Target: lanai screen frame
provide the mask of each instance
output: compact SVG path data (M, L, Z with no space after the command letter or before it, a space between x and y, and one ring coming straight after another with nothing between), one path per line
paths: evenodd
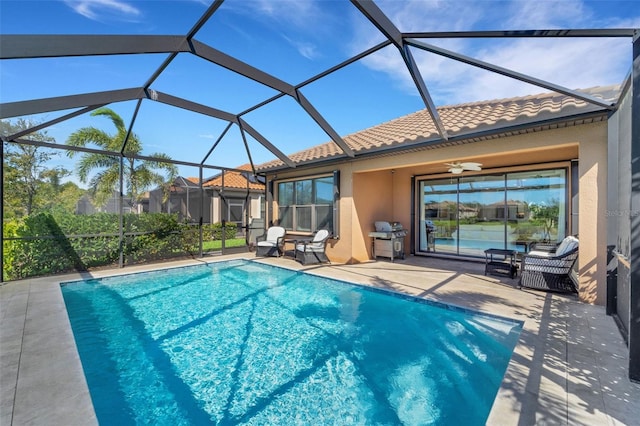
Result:
M152 36L148 35L0 35L0 60L7 59L160 53L169 55L142 86L115 90L6 103L0 103L0 119L79 108L73 112L13 135L2 135L2 141L50 148L99 153L137 159L160 160L147 156L125 154L127 142L134 127L137 115L143 100L152 100L226 121L228 125L200 163L172 160L167 162L199 168L202 183L202 169L235 170L222 166L210 166L204 164L224 135L234 125L238 126L254 174L258 173L252 160L245 133L251 136L289 167L293 168L297 165L277 147L244 120L243 116L284 96L291 96L341 150L344 158L356 158L356 154L302 93L301 88L390 45L394 45L401 56L440 136L441 141L447 141L449 137L409 47L423 50L582 100L606 110L615 111L617 107L585 94L536 78L428 44L425 40L451 38L568 38L619 37L631 39L633 44L632 69L628 81L632 87L632 189L629 212L640 212L640 29L572 29L505 31L419 32L401 32L375 3L369 0L351 0L352 4L385 36L385 41L298 84L290 84L195 39L196 34L222 4L224 0L215 0L185 35ZM179 53L189 53L275 90L279 93L239 113L233 113L154 90L151 86ZM25 139L28 134L113 103L137 100L136 108L119 152L64 146ZM630 252L631 274L631 321L629 333L630 361L630 378L640 382L640 269L640 214L630 216L632 233ZM2 249L4 239L0 235L0 263L5 259Z

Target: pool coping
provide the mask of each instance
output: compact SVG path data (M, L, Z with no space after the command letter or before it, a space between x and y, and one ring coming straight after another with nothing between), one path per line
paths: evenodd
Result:
M636 420L634 413L640 411L640 385L630 383L625 373L628 360L625 356L624 344L611 318L605 316L603 307L582 304L570 298L546 293L534 293L532 299L537 305L524 314L515 312L515 317L500 312L496 316L523 321L524 325L489 417L487 424L530 424L550 422L556 424L625 424ZM0 288L1 316L0 342L2 366L0 381L0 424L89 425L97 422L60 288L61 282L103 277L200 264L204 262L189 260L162 264L31 279L3 284ZM303 267L293 260L271 258L258 260L282 267L316 274L352 284L379 287L379 277L388 272L390 278L384 278L395 286L392 290L402 296L413 290L412 283L393 278L405 274L402 263L390 264L383 262L355 266L339 265ZM447 295L433 293L428 299L458 306L455 300L447 300ZM239 258L256 259L246 254L207 259L207 263ZM366 274L374 274L378 280L372 284L367 282ZM507 293L520 290L505 287L498 289ZM461 306L474 312L493 313ZM471 278L479 279L471 274L460 274ZM535 316L536 306L543 311ZM517 292L514 297L526 294Z

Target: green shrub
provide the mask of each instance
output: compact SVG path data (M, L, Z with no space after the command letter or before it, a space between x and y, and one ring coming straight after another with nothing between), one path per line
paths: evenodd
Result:
M221 240L223 230L222 223L218 222L219 223L209 224L203 225L203 240ZM226 225L225 239L235 239L237 232L237 225L234 223L227 222Z
M93 267L118 264L120 251L119 230L119 214L101 213L90 215L80 215L40 213L24 218L21 222L16 220L3 223L3 236L7 238L16 237L21 239L4 241L3 279L11 280L76 270L84 270ZM128 214L123 216L125 237L123 251L125 263L138 263L197 253L199 246L199 231L197 227L180 224L176 216L159 213L141 214Z
M3 221L3 238L3 280L8 280L15 275L14 264L16 261L16 252L18 252L19 241L13 240L6 240L6 238L12 238L17 237L20 226L23 226L22 221L18 219L12 219L14 220Z

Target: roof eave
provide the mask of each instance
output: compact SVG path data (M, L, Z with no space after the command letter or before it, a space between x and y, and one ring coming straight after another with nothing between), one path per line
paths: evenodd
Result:
M373 148L360 153L356 152L355 159L342 154L338 154L328 158L320 158L297 163L297 169L304 169L312 167L326 166L342 162L346 160L351 161L398 154L418 150L477 142L481 140L493 139L511 136L514 133L520 133L525 130L541 131L548 130L549 127L558 125L573 126L584 124L584 120L590 120L595 123L598 118L606 118L611 112L604 109L595 110L567 116L557 117L549 119L506 126L487 128L486 127L479 131L473 131L465 133L451 134L447 141L440 138L419 139L414 142L382 147ZM285 165L256 169L259 174L266 174L289 170L293 170Z

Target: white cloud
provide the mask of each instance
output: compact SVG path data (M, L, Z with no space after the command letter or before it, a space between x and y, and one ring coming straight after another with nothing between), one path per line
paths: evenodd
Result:
M64 0L67 5L77 13L91 20L100 20L106 15L113 17L115 16L127 20L135 19L141 15L141 11L137 8L130 4L119 0Z
M315 2L311 1L287 0L253 0L253 4L255 8L249 6L248 10L256 10L262 15L282 24L293 25L298 28L308 28L310 20L319 18L322 12ZM246 2L241 5L246 8Z
M273 33L280 35L284 41L294 48L300 55L308 59L315 59L321 56L320 49L325 41L326 31L333 27L331 24L325 25L318 25L318 23L327 22L334 18L324 10L322 5L318 1L282 0L245 0L238 3L227 2L222 6L235 14L241 15L246 19L252 19L262 25L269 27Z
M511 2L508 12L511 16L507 17L506 23L508 27L519 29L541 29L571 27L581 27L592 20L593 16L593 12L588 8L582 0L574 0L552 1L515 1Z
M629 39L573 38L552 39L505 39L483 40L457 39L424 41L452 51L572 89L619 83L626 75L631 64L631 44ZM401 31L452 31L486 29L487 23L498 22L506 29L593 28L638 27L640 17L621 19L599 17L581 0L551 1L513 1L502 5L501 10L489 10L498 3L486 2L452 2L419 0L404 2L381 2L380 7ZM414 48L412 48L416 62L432 96L438 105L539 93L547 90ZM371 69L388 74L405 92L419 95L397 48L389 47L362 61ZM380 34L371 35L371 28L362 27L353 43L354 49L364 43L372 44L372 36L381 41Z
M380 8L402 32L423 31L441 31L445 30L452 31L469 29L477 24L481 20L486 2L480 1L468 1L416 0L402 1L389 0L376 2Z
M295 40L283 34L282 35L283 39L285 40L297 50L300 55L308 59L314 59L319 56L317 45L313 43L301 40Z

